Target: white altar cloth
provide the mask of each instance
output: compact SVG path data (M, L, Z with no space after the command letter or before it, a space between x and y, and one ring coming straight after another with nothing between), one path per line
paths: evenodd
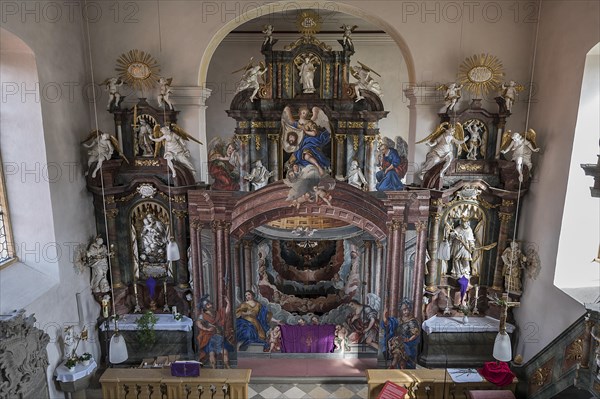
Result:
M154 327L155 330L168 331L191 331L193 324L192 320L184 315L180 321L175 320L172 314L155 314L158 320ZM143 314L127 314L122 316L118 321L118 328L122 331L132 331L137 330L137 326L136 322ZM114 331L114 322L110 321L109 324L109 329ZM102 331L106 331L105 323L101 323L100 328Z
M473 316L468 317L469 322L465 324L462 317L448 317L434 316L422 323L422 329L426 334L439 333L453 333L492 332L499 332L499 320L486 316L477 317ZM514 326L508 323L506 325L506 329L508 333L512 333L514 330Z
M65 362L63 362L56 368L54 373L58 381L63 382L73 382L89 375L96 369L97 365L94 359L92 359L88 365L84 365L80 362L76 365L73 371L71 371L65 366Z

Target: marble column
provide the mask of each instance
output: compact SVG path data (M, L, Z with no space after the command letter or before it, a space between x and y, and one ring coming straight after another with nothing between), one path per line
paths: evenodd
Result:
M184 289L189 288L187 273L188 258L186 244L186 232L185 230L187 211L181 210L173 210L173 214L175 215L175 221L173 228L175 235L175 240L178 246L180 254L180 259L177 261L173 261L174 271L173 282L177 284L179 287Z
M241 280L242 270L240 264L241 250L240 252L241 244L239 241L236 241L234 246L233 255L233 263L232 268L234 276L234 287L231 299L242 299L236 297L236 293L241 291Z
M223 281L223 289L222 293L228 297L228 298L232 299L231 290L230 288L232 283L233 277L232 273L231 250L230 232L231 226L231 222L225 221L223 223L223 257L224 261L223 270L224 274Z
M284 176L280 176L279 167L279 160L278 162L279 154L279 134L268 134L268 146L269 150L268 155L268 170L274 173L272 179L274 181L280 180Z
M213 282L216 289L215 296L215 304L217 309L224 308L223 297L225 293L224 284L224 275L225 271L224 258L224 222L222 221L216 220L212 222L212 227L214 239L214 246L215 252L214 261L215 265L214 268L216 272L216 282Z
M425 280L424 275L426 259L427 237L427 231L428 221L425 220L415 222L415 226L417 234L416 250L415 257L415 273L413 281L413 309L414 315L420 323L422 320L422 314L423 288Z
M384 289L388 288L381 283L388 277L383 274L383 241L375 241L376 248L375 253L375 268L374 291L382 300L384 296L383 288Z
M252 289L252 242L246 240L243 242L243 246L244 274L244 286L243 290L248 290Z
M372 267L373 269L372 258L372 244L369 240L364 243L363 269L364 271L364 290L363 297L366 298L366 294L370 292L372 288L371 281Z
M365 156L364 169L364 173L369 191L376 191L376 183L377 161L376 136L364 136Z
M191 255L192 259L192 276L190 276L193 283L193 291L194 307L193 313L195 318L199 317L200 310L198 307L202 293L203 288L202 263L201 236L203 225L199 220L193 220L190 224Z
M408 159L409 165L415 165L415 144L417 140L416 136L417 118L417 100L415 87L411 85L409 87L403 90L406 97L409 101L408 110L409 108L409 118L408 141L407 139L408 147ZM413 183L414 179L414 167L409 167L406 176L407 185Z
M336 144L336 156L335 173L335 177L340 179L347 175L345 170L346 150L346 134L335 134Z
M394 304L395 308L394 311L394 315L399 317L398 313L400 301L404 299L404 288L405 270L404 265L405 245L406 247L405 239L407 224L405 223L400 223L396 237L395 252L397 252L396 259L397 259L396 266L398 273L397 290L393 292Z
M512 237L513 232L511 228L513 216L512 212L499 212L500 225L496 256L496 266L493 277L493 285L492 289L499 291L504 291L503 284L504 277L502 272L503 266L502 254L508 243L508 237Z
M118 213L118 209L113 208L111 209L106 209L106 213L108 229L108 235L107 239L110 246L109 250L113 252L113 254L110 259L112 286L115 289L123 287L118 252L114 250L119 248L118 232L116 220ZM133 276L126 276L128 281Z
M250 159L250 146L249 148L250 134L238 134L236 136L240 143L239 152L241 160L240 181L240 191L249 191L249 182L242 177L249 175L251 166L249 161Z
M429 253L431 257L428 267L428 273L426 281L426 288L428 292L435 292L440 281L440 274L441 260L439 260L437 255L438 251L440 236L439 232L440 228L441 214L435 212L431 214L432 220L430 230L428 245Z
M388 295L387 300L387 307L391 316L397 317L399 299L401 296L402 291L403 275L404 270L400 267L402 262L399 257L402 253L403 245L400 238L403 234L401 233L403 223L398 220L393 220L388 223L389 227L387 254L386 270L387 288Z

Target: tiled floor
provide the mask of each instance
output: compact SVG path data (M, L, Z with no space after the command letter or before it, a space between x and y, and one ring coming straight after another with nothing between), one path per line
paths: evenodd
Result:
M287 384L283 383L265 384L267 383L251 383L249 387L248 399L324 399L328 398L343 399L366 399L368 394L367 384L326 384L292 383ZM88 389L86 392L86 399L102 399L101 389ZM234 399L245 399L243 398L231 398Z

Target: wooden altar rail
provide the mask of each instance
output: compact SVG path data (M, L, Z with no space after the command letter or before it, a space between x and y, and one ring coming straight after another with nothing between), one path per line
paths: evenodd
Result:
M138 369L108 368L99 380L102 386L102 394L104 399L131 399L135 398L142 399L159 398L166 399L191 398L230 399L242 399L248 397L248 385L251 373L251 369L200 369L200 377L177 377L171 376L170 369ZM212 396L211 385L216 391Z
M468 390L509 390L514 393L518 379L514 378L512 383L508 386L504 387L499 387L485 380L481 382L455 383L445 369L390 370L380 369L369 369L365 371L367 378L369 397L371 399L376 399L387 380L409 389L409 398L422 399L436 399L440 398L457 399L466 399ZM414 394L410 395L411 390Z

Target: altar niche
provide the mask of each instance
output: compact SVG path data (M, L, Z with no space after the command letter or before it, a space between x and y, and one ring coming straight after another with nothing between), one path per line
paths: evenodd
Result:
M382 337L379 325L385 308L388 317L401 318L400 302L407 296L412 304L408 313L416 320L421 320L422 296L427 241L425 216L428 210L429 192L420 190L399 192L367 193L345 183L338 183L333 191L330 205L313 203L290 206L288 199L289 187L282 182L270 184L256 192L246 193L227 191L189 191L191 252L194 297L200 299L208 293L218 309L228 309L227 300L231 305L229 319L236 328L224 336L238 336L235 353L229 353L229 363L234 364L237 356L246 356L254 351L271 351L270 331L277 335L275 324L333 324L338 326L338 347L353 351L360 349L380 357L382 366L386 364L386 355L380 345ZM264 308L264 323L257 321L262 327L250 342L239 334L237 319L247 311L243 311L235 318L235 309L248 302L247 308ZM415 266L405 270L405 257ZM203 268L207 254L210 258L208 268Z

